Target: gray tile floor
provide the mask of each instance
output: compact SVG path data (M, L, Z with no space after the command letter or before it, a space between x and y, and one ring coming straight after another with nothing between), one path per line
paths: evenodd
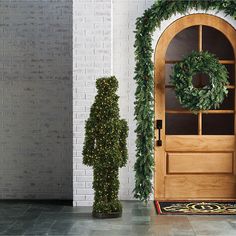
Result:
M70 206L57 205L48 203L30 202L12 202L0 201L0 235L56 235L99 236L116 236L120 235L127 236L148 236L152 235L165 236L169 235L178 236L196 235L201 236L209 235L236 236L236 216L163 216L157 215L152 202L146 207L142 203L123 201L123 214L122 218L101 220L95 219L91 217L91 207L86 207L74 208Z

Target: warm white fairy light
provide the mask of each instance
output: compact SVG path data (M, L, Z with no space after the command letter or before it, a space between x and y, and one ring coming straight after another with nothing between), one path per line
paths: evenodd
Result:
M95 195L93 209L93 213L107 213L118 212L122 210L121 205L118 199L119 182L118 177L118 169L126 164L127 160L127 148L126 141L128 134L128 128L126 120L120 120L118 102L118 97L115 93L118 87L118 82L115 77L110 77L108 78L104 78L98 79L96 83L98 91L98 95L95 97L95 101L91 108L90 116L86 123L86 132L83 153L83 163L90 166L93 166L94 172L94 178L93 187L95 191Z

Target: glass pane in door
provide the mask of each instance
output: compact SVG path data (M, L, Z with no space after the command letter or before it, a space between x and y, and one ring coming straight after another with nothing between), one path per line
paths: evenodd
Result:
M203 135L234 135L234 114L203 114L203 125L202 129Z
M229 88L228 93L227 97L224 100L222 104L220 106L219 110L234 110L234 105L235 101L234 97L236 96L234 96L235 92L234 89L230 89Z
M177 98L175 93L174 88L166 88L165 91L165 98L166 106L166 110L182 110L184 109L180 103L179 102Z
M174 64L166 64L165 67L165 85L170 85L170 76L172 75L173 71Z
M235 65L233 64L227 64L229 65L225 65L228 71L229 81L229 82L231 85L235 85Z
M166 60L169 61L176 60L180 60L185 56L189 54L194 50L198 50L198 26L194 26L187 28L182 31L175 36L172 40L168 47L166 55Z
M216 29L207 26L203 26L203 49L204 51L208 51L216 55L219 59L224 60L230 60L234 59L234 52L232 47L230 43L224 34Z
M190 113L191 114L166 114L166 135L197 135L198 133L198 116Z

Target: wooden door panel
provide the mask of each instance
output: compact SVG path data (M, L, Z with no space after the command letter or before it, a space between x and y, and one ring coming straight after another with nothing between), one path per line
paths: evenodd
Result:
M205 135L198 136L188 135L174 135L168 136L167 134L166 139L166 151L169 152L183 152L181 151L188 152L188 151L195 152L215 152L234 151L235 149L235 136L231 135L225 135L221 136L217 135L218 136L212 135L207 136Z
M231 175L227 176L223 175L214 176L202 175L193 175L189 176L187 175L183 176L173 175L171 176L169 175L165 177L165 198L168 199L206 199L210 198L215 199L227 199L227 198L231 199L235 198L236 194L236 180L235 176Z
M192 174L196 173L203 174L207 173L216 174L232 174L234 170L234 154L233 152L229 152L227 153L168 153L167 156L167 174Z

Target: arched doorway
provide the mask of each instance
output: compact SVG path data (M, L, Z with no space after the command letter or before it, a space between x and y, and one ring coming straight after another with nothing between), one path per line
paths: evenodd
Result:
M236 31L232 26L222 19L208 14L193 14L179 19L169 26L164 32L158 42L155 52L155 120L162 120L163 125L161 131L162 146L155 145L155 199L161 200L214 199L236 199L236 174L235 139L236 128L235 109L235 66L236 44ZM172 66L184 56L189 54L192 50L207 51L214 53L227 68L229 72L230 81L229 90L229 94L222 105L218 110L213 110L200 112L196 115L188 111L183 109L176 99L174 93L173 88L169 83L169 77ZM196 83L204 83L204 78L196 78ZM157 128L155 132L156 140L159 135Z

